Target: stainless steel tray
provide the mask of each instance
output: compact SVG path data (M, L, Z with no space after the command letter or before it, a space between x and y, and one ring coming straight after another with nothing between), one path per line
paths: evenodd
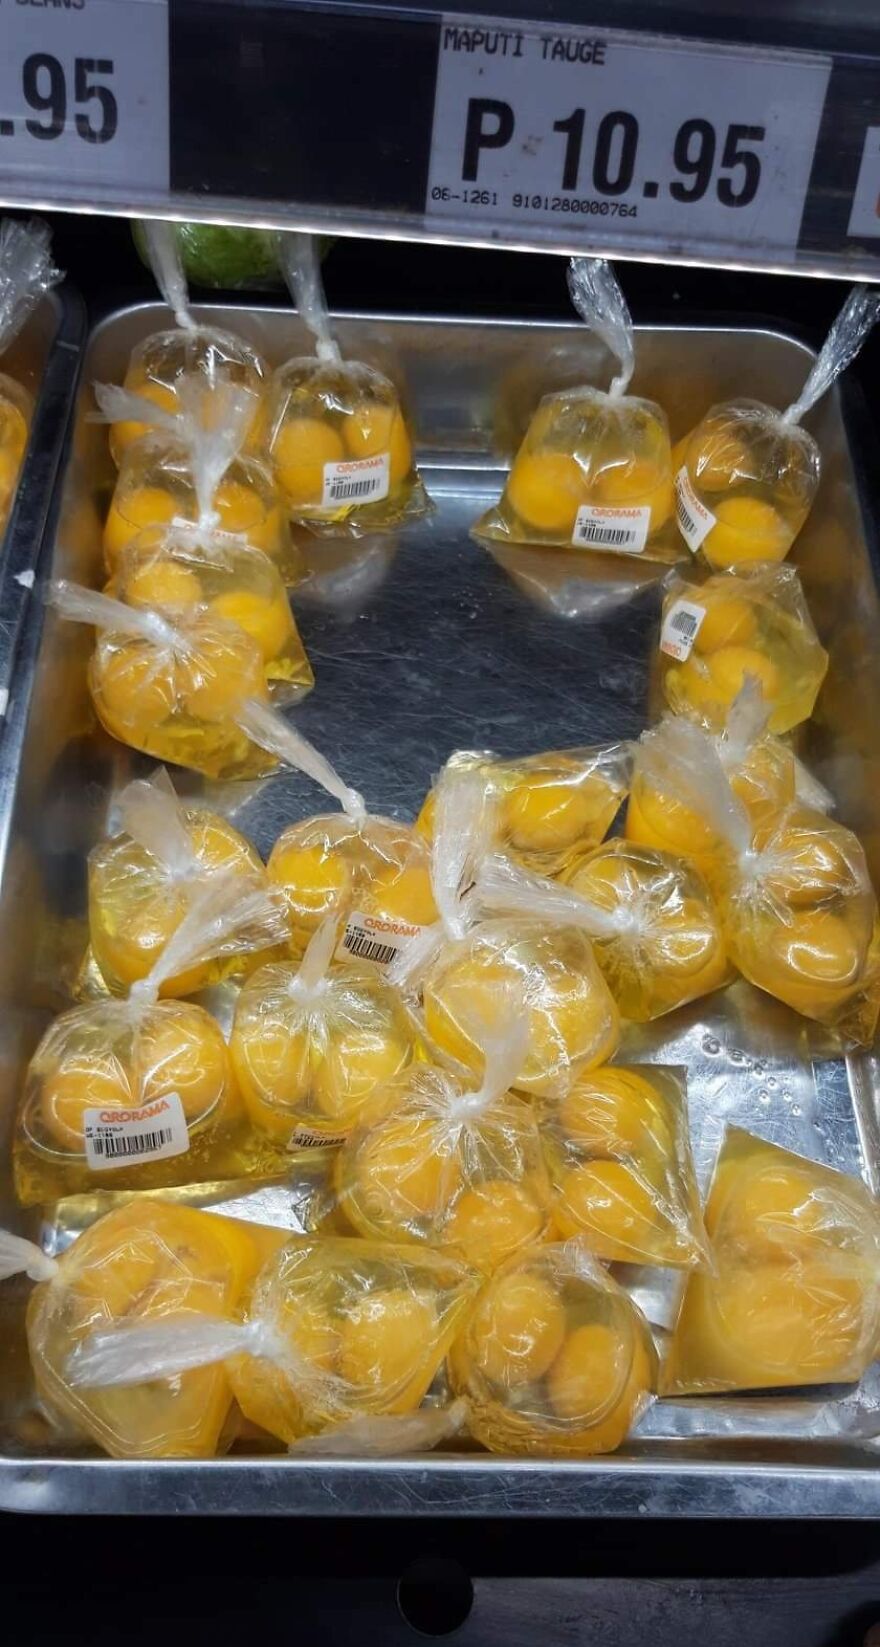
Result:
M71 408L86 327L85 309L79 294L66 281L61 287L45 296L2 359L0 366L33 395L35 406L28 444L15 497L0 545L0 711L5 712L13 674L18 641L55 492L55 481Z
M341 345L399 375L417 419L422 464L437 511L389 545L374 540L344 552L314 543L309 581L295 594L295 607L318 681L296 718L378 810L412 817L434 772L452 748L477 744L509 753L637 735L648 714L649 662L659 602L658 569L619 559L515 551L495 559L468 539L468 526L502 486L504 459L541 391L559 382L603 381L609 365L600 346L578 326L346 316L337 323ZM880 1454L872 1437L880 1405L869 1380L858 1397L836 1393L656 1405L623 1452L607 1460L546 1464L461 1453L382 1463L232 1457L203 1464L128 1464L35 1451L19 1322L28 1284L0 1288L0 1507L57 1512L833 1516L880 1514ZM83 682L90 635L46 616L36 597L27 610L0 769L0 1047L5 1075L3 1119L7 1146L20 1070L50 1012L63 1005L84 944L84 854L101 832L110 792L139 762L97 732ZM694 1148L705 1179L725 1122L732 1121L880 1184L880 1081L873 1056L842 1060L804 1022L740 984L723 996L628 1034L625 1054L689 1065ZM860 831L880 881L880 605L854 469L849 423L835 394L820 408L813 425L826 457L820 498L794 556L831 659L830 678L802 752L838 796L841 816ZM636 388L666 404L677 436L714 400L735 392L786 404L804 376L811 356L798 342L770 331L703 327L641 331ZM93 581L98 570L100 514L113 478L102 431L86 421L93 379L120 379L132 345L169 319L157 304L112 314L89 339L56 542L44 570ZM322 804L306 781L291 775L217 794L264 851L286 822ZM297 319L283 312L212 308L203 315L245 333L275 362L305 347ZM624 1277L661 1329L673 1306L668 1276L630 1271ZM235 1203L239 1215L284 1217L285 1192L268 1190ZM9 1193L6 1147L0 1218L25 1228ZM44 1233L50 1243L61 1234L50 1213Z

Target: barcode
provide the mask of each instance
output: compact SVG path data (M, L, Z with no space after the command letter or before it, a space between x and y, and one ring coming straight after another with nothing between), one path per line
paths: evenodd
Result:
M128 1136L111 1132L94 1134L91 1141L92 1150L95 1155L107 1158L126 1157L144 1155L165 1147L173 1141L173 1129L169 1128Z
M578 524L578 537L581 542L594 544L598 546L619 548L640 545L640 535L636 530L623 528L611 528L601 522L587 521Z
M376 476L364 479L351 481L339 480L333 482L330 489L330 499L335 502L367 497L378 489Z
M680 492L677 492L676 505L678 523L684 535L689 536L699 531L699 525L685 505Z
M668 627L677 632L684 640L692 640L695 636L699 627L698 621L694 615L679 608L670 617Z
M378 942L367 937L358 930L348 928L345 935L344 946L353 956L372 961L384 966L393 961L398 953L398 947Z

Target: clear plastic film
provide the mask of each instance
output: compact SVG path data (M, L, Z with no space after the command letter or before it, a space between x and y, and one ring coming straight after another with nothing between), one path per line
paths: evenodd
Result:
M269 948L283 937L286 922L275 897L234 873L217 874L202 885L145 978L133 984L128 999L92 1002L65 1011L46 1030L25 1073L14 1146L17 1198L26 1205L92 1189L153 1189L244 1174L247 1155L244 1119L230 1056L220 1027L204 1008L194 1003L158 998L167 982L216 958Z
M108 596L58 581L49 587L48 599L65 618L95 626L98 633L88 669L88 685L97 716L112 737L161 761L188 767L214 778L256 777L274 769L275 757L249 735L245 722L253 704L258 710L268 697L263 657L258 643L237 624L211 614L175 612L173 622L153 610L127 605Z
M236 875L244 888L249 884L269 890L264 867L254 848L226 819L203 808L181 803L166 772L160 768L150 779L135 779L123 789L115 805L117 832L94 848L89 858L89 929L91 952L103 980L113 994L124 995L133 983L147 976L156 959L182 921L194 897L214 875ZM241 955L233 950L166 980L160 993L164 996L185 996L257 963L253 954Z
M632 322L623 296L610 265L602 259L574 258L569 267L568 288L577 313L604 341L620 365L607 393L587 385L547 395L539 402L512 465L501 500L474 525L474 537L490 542L523 543L625 554L671 562L680 557L673 520L674 499L671 449L666 415L655 402L626 394L634 367Z
M412 437L395 385L379 371L361 362L343 361L331 332L314 238L303 234L279 235L282 265L296 306L316 341L315 356L293 358L274 373L271 387L267 441L279 488L291 518L320 535L355 538L395 527L426 512L430 506L414 461Z
M157 610L173 619L178 615L231 622L244 631L260 649L266 682L275 702L290 702L302 697L314 684L314 674L300 636L277 564L265 553L238 536L196 526L175 525L144 530L130 541L117 561L107 592L126 604Z
M198 325L190 311L186 284L173 225L150 221L144 224L147 255L159 288L174 315L177 328L153 334L133 350L123 386L167 413L177 412L181 388L194 382L205 391L201 404L206 427L213 425L217 415L212 403L215 390L229 384L247 389L255 396L247 437L248 450L258 454L265 445L267 368L257 353L242 340L225 331ZM125 415L111 425L110 448L117 464L125 452L148 432L149 426L139 415Z
M0 356L8 349L46 293L64 277L52 264L50 231L45 223L35 218L25 222L4 218L0 224ZM15 493L28 439L33 410L33 399L23 385L7 374L0 372L0 533L4 527Z
M53 1275L42 1275L30 1299L27 1318L28 1347L37 1391L43 1405L53 1419L117 1458L211 1457L220 1446L233 1398L226 1368L217 1364L185 1371L171 1379L155 1379L133 1388L85 1386L74 1374L78 1356L95 1335L118 1330L145 1330L171 1318L193 1324L210 1319L235 1320L243 1298L263 1262L283 1237L278 1232L158 1200L140 1199L110 1212L89 1227L53 1264Z
M502 758L489 752L457 751L448 760L447 769L478 771L495 800L497 825L492 845L525 867L552 876L605 838L628 791L631 754L629 745L618 743L605 746L549 751L522 757ZM432 837L435 790L431 788L422 806L416 827L428 840Z
M453 1390L468 1401L470 1433L492 1452L551 1457L588 1455L615 1452L651 1401L656 1384L656 1357L647 1324L634 1305L589 1253L582 1239L536 1246L512 1258L488 1280L453 1347L448 1364Z
M706 1226L711 1242L711 1269L690 1277L660 1380L664 1396L856 1382L876 1356L880 1331L880 1206L861 1181L734 1128L725 1137L706 1204Z
M581 1236L595 1256L604 1261L691 1268L706 1261L706 1241L688 1133L686 1069L654 1065L624 1066L606 1066L581 1076L561 1104L549 1101L541 1108L540 1129L553 1187L553 1222L560 1237Z
M119 1329L96 1335L73 1366L74 1376L97 1387L134 1386L199 1366L223 1364L244 1417L288 1444L344 1425L384 1418L408 1420L416 1413L438 1370L476 1290L476 1276L454 1256L418 1246L326 1237L319 1240L292 1239L270 1258L259 1273L240 1321L168 1319L148 1329Z
M720 572L701 582L670 576L664 597L659 642L659 674L663 695L674 712L691 718L717 732L723 732L733 704L749 679L759 686L769 711L767 725L771 733L784 734L811 716L828 667L828 654L819 642L795 568L763 564L744 567L739 572Z
M311 937L302 961L265 964L246 981L238 997L230 1045L236 1075L252 1124L284 1148L294 1149L339 1141L380 1108L388 1085L422 1055L417 1032L397 992L373 968L333 962L339 939L338 920L331 914Z
M544 881L498 857L483 865L477 887L480 904L489 911L555 924L557 930L576 929L592 944L594 957L622 1017L639 1022L651 1020L727 984L732 976L717 910L709 888L695 869L674 856L616 838L601 845L566 872L563 884Z
M755 826L733 789L709 736L682 719L667 727L665 764L680 800L700 817L725 848L718 867L719 906L732 961L748 980L797 1011L838 1031L843 1041L871 1045L880 1005L880 933L877 902L862 847L851 830L797 801L776 817Z
M739 399L711 407L694 430L677 444L673 454L678 524L690 550L701 553L713 569L739 569L753 562L770 562L784 559L808 515L820 482L821 456L817 442L799 423L855 357L880 312L880 299L865 287L855 287L833 325L798 399L784 413L755 400Z
M258 404L254 393L242 385L223 381L210 390L194 376L181 383L173 413L154 406L142 396L114 386L95 384L95 394L104 419L141 418L146 433L124 453L103 529L104 559L111 575L125 549L145 528L158 531L180 524L198 525L206 535L221 530L266 552L287 584L298 580L302 562L292 543L277 489L268 465L242 450Z
M543 1238L549 1226L550 1188L533 1107L510 1090L522 1063L527 1028L515 997L501 997L498 1028L493 1040L484 1047L484 1077L478 1088L463 1070L456 1073L435 1064L416 1064L389 1088L382 1113L349 1137L336 1158L335 1179L341 1209L351 1226L364 1237L419 1240L459 1249L468 1263L485 1272L496 1268L515 1252Z

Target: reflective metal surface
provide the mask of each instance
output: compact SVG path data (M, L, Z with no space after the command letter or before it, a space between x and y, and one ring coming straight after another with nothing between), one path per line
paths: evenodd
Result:
M602 348L578 327L345 318L337 326L343 350L372 359L399 378L416 419L423 471L437 511L390 543L366 542L345 549L309 544L310 577L294 594L295 613L315 669L316 687L296 719L378 811L411 818L437 768L453 747L489 746L508 754L636 735L651 712L650 656L659 600L658 569L621 559L516 551L495 559L469 540L468 527L502 485L504 461L539 394L548 386L607 377ZM370 1464L235 1456L205 1464L124 1464L52 1453L33 1423L20 1330L27 1283L0 1290L0 1419L7 1457L0 1463L0 1506L68 1512L763 1515L880 1515L880 1394L869 1380L861 1391L657 1404L622 1453L610 1459L550 1465L467 1454ZM0 1019L6 1144L21 1066L51 1012L65 1004L84 947L85 852L101 834L112 788L144 763L98 734L84 688L89 634L59 623L33 600L22 638L19 679L0 756L10 823L0 873ZM628 1034L620 1056L688 1065L694 1150L704 1183L728 1120L880 1185L880 1081L873 1056L842 1060L819 1030L743 985ZM811 420L826 460L819 500L794 555L832 667L801 753L838 796L840 816L860 831L880 881L880 607L840 402L834 395ZM804 377L810 355L795 341L763 331L650 330L640 334L636 390L662 400L678 437L709 403L735 391L785 405ZM86 421L93 378L120 380L131 346L168 319L157 305L111 316L90 339L53 560L54 573L94 580L98 576L100 524L112 480L104 431ZM209 793L266 852L285 823L324 807L311 785L291 773L256 785L213 787ZM207 314L247 334L275 363L304 346L296 318L279 311L210 310ZM675 1306L675 1280L661 1271L620 1272L662 1334ZM227 1195L234 1214L283 1220L291 1189L265 1188L248 1197L235 1185ZM47 1213L46 1244L63 1245L76 1222ZM0 1218L26 1228L8 1194Z

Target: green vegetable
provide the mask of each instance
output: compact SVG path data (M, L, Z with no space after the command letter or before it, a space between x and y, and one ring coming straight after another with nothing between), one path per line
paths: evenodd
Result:
M254 228L221 226L190 222L175 225L185 276L192 285L223 289L274 286L283 284L278 266L273 232ZM132 229L136 247L143 262L148 263L142 225L135 219Z

